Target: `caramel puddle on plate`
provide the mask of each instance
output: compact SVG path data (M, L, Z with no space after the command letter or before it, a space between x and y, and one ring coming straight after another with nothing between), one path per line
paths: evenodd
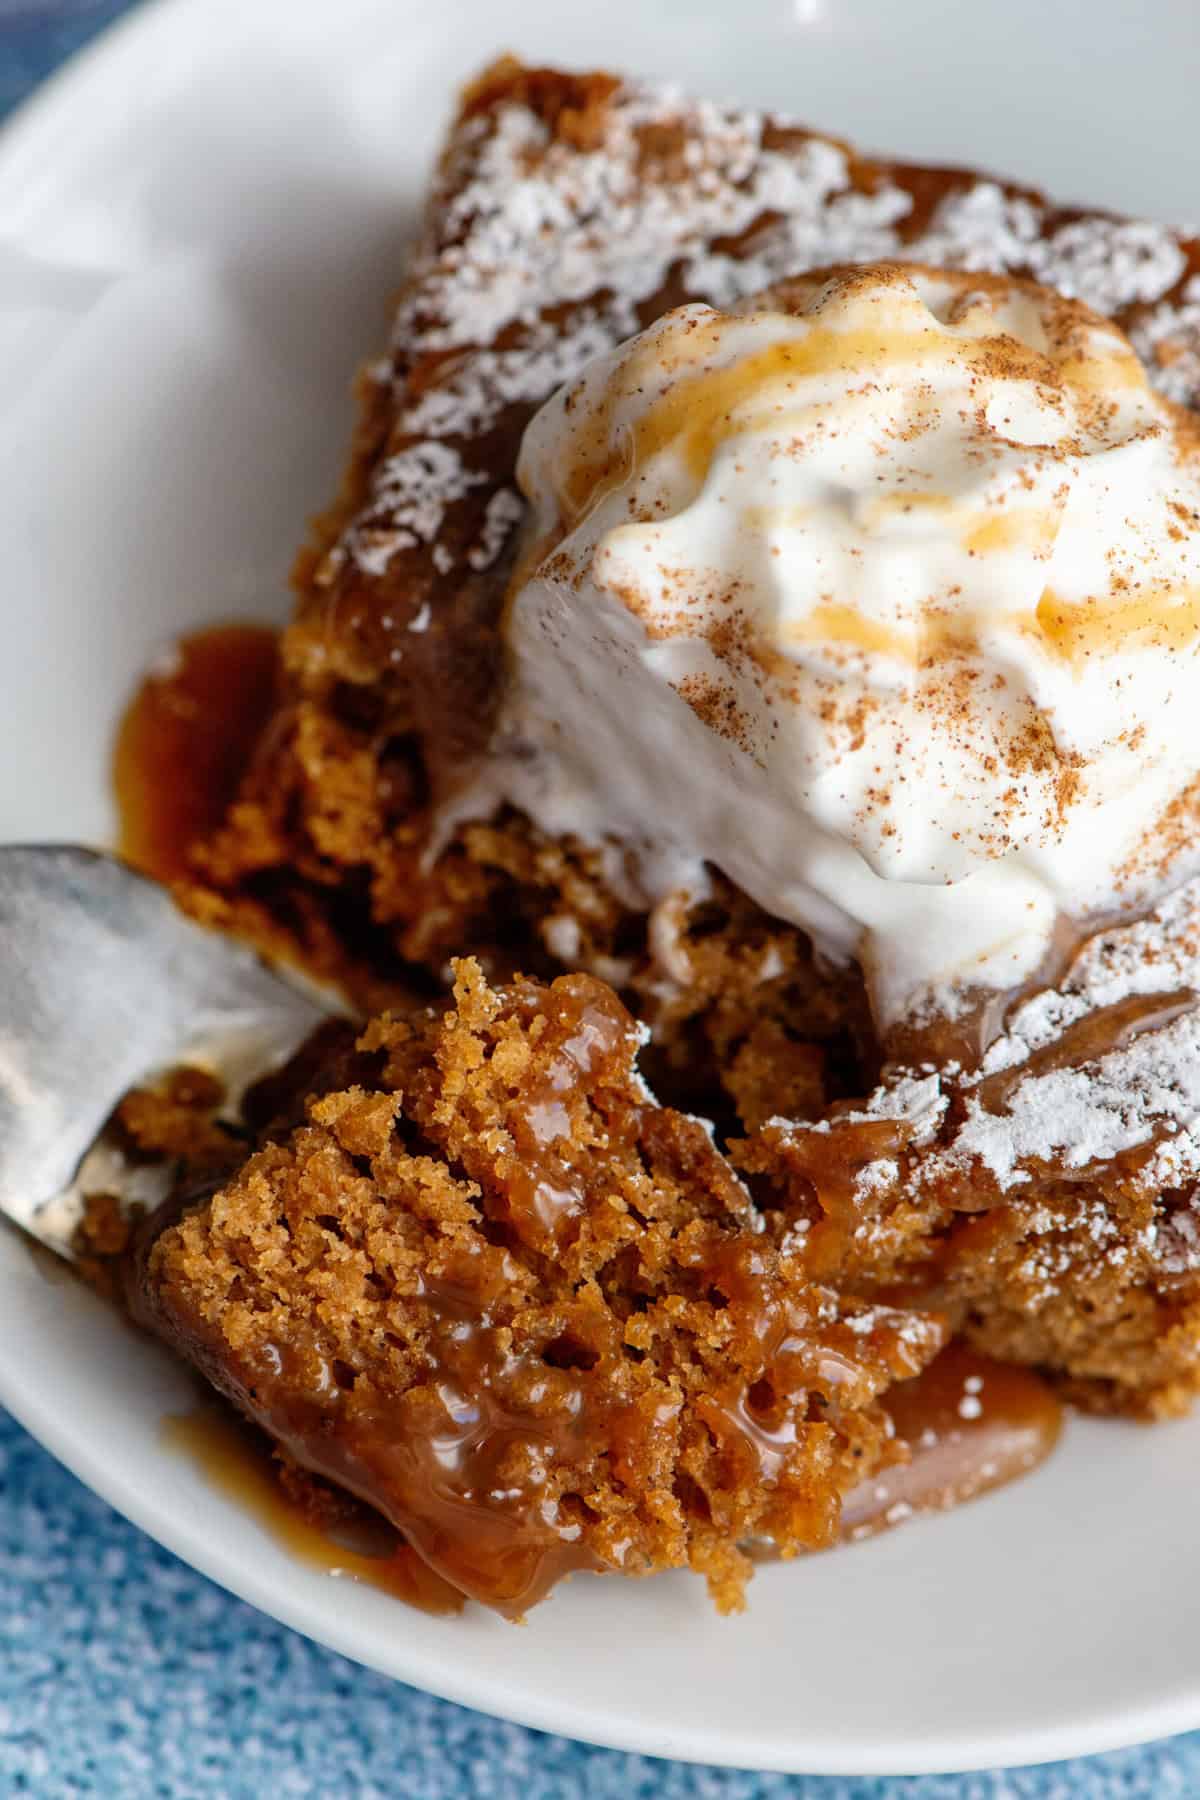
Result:
M949 1510L1036 1468L1055 1446L1061 1429L1062 1408L1045 1384L1028 1370L998 1363L954 1343L920 1376L891 1390L887 1402L899 1435L912 1446L913 1458L851 1491L844 1506L842 1541L855 1541L878 1533L918 1514ZM267 1442L215 1402L206 1399L186 1414L168 1416L163 1425L163 1442L192 1459L213 1487L230 1497L304 1565L333 1577L365 1582L427 1613L445 1617L462 1611L464 1597L426 1565L383 1520L363 1509L360 1521L322 1528L285 1495L275 1475Z
M444 1617L461 1612L465 1597L430 1569L385 1521L363 1509L361 1520L347 1523L344 1541L339 1541L340 1526L319 1527L285 1494L273 1470L271 1454L265 1442L231 1414L206 1400L185 1414L167 1416L163 1423L162 1438L167 1447L192 1459L212 1486L232 1499L299 1561L322 1574L369 1584L426 1613Z
M127 862L167 883L187 874L187 848L219 826L273 705L279 676L278 633L264 627L229 623L181 637L143 679L121 719L114 748L112 770L119 817L118 849Z
M1031 1370L997 1362L954 1342L918 1377L893 1387L883 1400L901 1438L912 1447L912 1461L888 1469L849 1493L843 1507L842 1539L852 1541L875 1534L916 1514L948 1510L1026 1474L1043 1462L1056 1445L1062 1425L1062 1407L1048 1387Z

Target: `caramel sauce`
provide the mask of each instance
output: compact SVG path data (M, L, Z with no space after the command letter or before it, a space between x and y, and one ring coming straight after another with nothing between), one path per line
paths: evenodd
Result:
M1030 382L1047 398L1069 391L1084 405L1122 386L1145 384L1138 358L1117 342L1083 356L1052 357L999 330L972 339L931 325L913 331L866 327L838 330L812 322L803 336L770 344L725 366L703 366L720 345L719 322L700 322L674 347L655 335L629 358L620 385L603 396L577 428L580 453L561 470L556 497L565 532L667 448L674 451L699 487L722 443L738 434L802 432L808 415L787 406L788 391L798 380L833 369L858 379L880 372L918 369L933 359L954 359L969 378ZM1037 639L1042 649L1078 670L1091 654L1110 655L1134 639L1178 652L1200 635L1200 591L1150 581L1133 596L1114 591L1070 601L1046 587L1036 605L1005 617L926 613L911 634L865 619L855 607L820 606L785 631L796 643L825 642L918 665L976 647L981 628L1002 626ZM1042 552L1052 544L1062 509L1025 508L972 516L963 523L963 545L971 556L1020 547ZM895 513L953 509L945 494L897 491L870 502L861 521L867 531ZM617 427L616 402L661 378L665 368L669 384L639 415ZM747 522L765 521L771 508L747 508Z
M1029 1370L1000 1364L955 1342L920 1375L889 1390L885 1405L912 1456L849 1493L842 1509L842 1540L856 1541L891 1528L918 1514L951 1510L1039 1467L1055 1446L1063 1423L1060 1405L1043 1382ZM188 1413L167 1417L163 1427L163 1442L194 1462L212 1486L236 1502L300 1563L334 1578L363 1582L431 1615L450 1616L462 1611L465 1595L435 1572L382 1517L366 1509L337 1525L318 1523L283 1490L274 1471L268 1442L230 1411L205 1401ZM737 1430L757 1442L767 1475L785 1452L790 1435L771 1432L742 1408Z
M1009 1021L1025 1002L1042 991L1062 986L1076 958L1091 940L1124 920L1123 915L1096 916L1085 923L1061 913L1056 919L1050 942L1037 967L1021 982L1001 989L979 988L967 991L953 1018L940 1014L918 1022L903 1021L886 1029L882 1046L882 1062L916 1066L926 1062L945 1067L955 1063L968 1072L977 1068L990 1045L1007 1030Z
M517 984L499 1018L477 972L460 976L457 1021L430 1022L428 1043L386 1020L362 1054L391 1053L385 1077L405 1092L408 1149L439 1217L456 1223L404 1255L405 1283L390 1300L385 1231L372 1223L380 1272L370 1289L356 1288L346 1325L334 1298L314 1311L289 1305L271 1226L248 1225L231 1276L258 1305L233 1348L208 1300L196 1307L172 1257L142 1289L147 1320L298 1465L373 1508L456 1590L519 1618L568 1573L614 1567L638 1574L686 1554L686 1522L707 1531L716 1516L727 1538L778 1535L785 1546L824 1541L837 1524L837 1491L795 1457L813 1405L860 1407L864 1384L912 1374L942 1333L912 1339L909 1325L882 1315L864 1333L825 1318L823 1297L786 1273L700 1124L654 1106L631 1078L635 1035L617 997L588 976L563 976L550 990ZM387 1158L392 1192L404 1196L404 1163L394 1144L393 1110L365 1094L340 1115L343 1145ZM298 1233L310 1206L337 1211L340 1191L324 1181L314 1196L307 1162L273 1196ZM459 1192L450 1181L434 1203L430 1147L484 1189L485 1227L465 1229ZM678 1537L664 1537L653 1498L683 1459ZM347 1176L345 1226L352 1242L366 1201L358 1176ZM657 1196L640 1182L661 1172L686 1190ZM236 1182L222 1200L230 1230L241 1231ZM488 1065L467 1025L488 1030L496 1055ZM265 1290L247 1270L261 1256L272 1273ZM684 1193L701 1182L707 1210L691 1211ZM559 1225L580 1213L592 1229L562 1234Z
M621 1359L622 1325L609 1315L573 1313L564 1334L562 1367L537 1351L517 1349L488 1320L477 1256L464 1249L447 1275L422 1274L422 1297L446 1327L431 1347L435 1364L419 1400L349 1401L350 1410L334 1424L325 1398L338 1383L321 1350L296 1338L270 1345L251 1389L239 1386L236 1400L294 1460L398 1522L408 1542L459 1591L519 1620L567 1575L606 1569L573 1512L574 1496L552 1500L522 1467L529 1449L535 1450L539 1467L580 1466L605 1452L618 1478L633 1485L644 1479L645 1433L669 1426L680 1401L663 1398L650 1421L627 1402L607 1370ZM791 1404L797 1391L833 1393L862 1374L857 1360L813 1340L804 1307L767 1291L756 1244L732 1239L704 1255L704 1276L752 1320L763 1349L762 1399L737 1373L692 1403L733 1467L732 1484L755 1488L781 1480L798 1435ZM1014 1459L997 1481L1019 1471ZM540 1205L533 1191L528 1202L536 1217Z
M1023 1080L1039 1077L1055 1069L1074 1067L1125 1048L1143 1033L1162 1029L1196 1007L1197 997L1191 989L1184 989L1172 993L1130 994L1120 1001L1094 1010L1064 1028L1052 1042L1033 1052L1022 1061L981 1081L975 1093L981 1105L990 1112L1000 1110Z
M1071 388L1083 399L1101 387L1143 383L1145 378L1136 357L1114 345L1107 354L1057 361L1000 330L974 339L930 325L918 330L891 330L865 326L841 331L812 323L803 336L774 343L725 367L673 371L670 385L627 430L618 454L611 448L614 395L606 396L581 434L592 439L592 451L564 470L558 499L569 528L634 469L673 446L696 481L701 483L720 444L735 433L786 429L790 418L780 398L768 404L766 391L832 369L860 376L884 370L913 369L933 359L954 358L971 374L994 380L1028 381L1049 392ZM716 325L701 326L687 342L687 361L697 362L717 344ZM661 375L664 346L656 336L643 349L654 377ZM640 373L635 355L626 371L624 387L636 392Z
M1043 509L1010 505L977 514L966 530L963 539L963 545L970 555L985 555L1017 548L1038 551L1049 548L1057 531L1062 509Z
M979 626L985 623L992 628L998 623L997 615L984 616L925 607L908 633L869 616L852 604L818 603L800 620L779 620L773 627L774 638L786 645L814 644L836 646L864 653L884 656L917 668L930 666L953 654L966 654L977 648Z
M275 699L279 666L277 633L263 627L231 624L202 630L178 641L169 664L147 673L121 720L114 750L113 774L119 821L118 850L129 862L157 879L170 882L186 873L188 848L219 825Z
M555 1388L559 1407L540 1418L507 1404L489 1385L500 1355L493 1333L471 1322L478 1300L468 1308L470 1272L463 1268L461 1285L425 1282L425 1297L460 1327L453 1335L456 1356L444 1352L422 1398L410 1409L402 1403L356 1406L352 1417L331 1422L329 1407L319 1396L337 1387L334 1372L313 1367L325 1360L296 1341L271 1346L266 1360L276 1372L261 1377L252 1393L238 1387L238 1403L292 1459L375 1510L402 1515L407 1543L445 1575L447 1591L481 1600L509 1617L520 1618L568 1574L601 1567L575 1526L552 1505L546 1518L525 1483L511 1479L510 1460L535 1443L549 1462L573 1459L586 1439L608 1427L602 1410L585 1403L585 1381L571 1371L551 1369L534 1357L508 1357L504 1373L539 1389L544 1403Z
M1049 586L1043 591L1035 613L1036 630L1049 649L1078 672L1091 654L1108 655L1139 642L1178 653L1189 646L1200 632L1200 590L1190 587L1180 588L1164 582L1145 581L1135 595L1116 593L1090 596L1081 601L1068 601Z
M764 390L833 369L859 374L911 366L953 353L973 367L996 354L997 339L965 340L933 328L914 333L865 328L840 331L814 325L801 337L774 343L723 368L707 369L675 382L642 416L633 427L633 460L636 467L669 446L677 448L694 479L702 481L720 444L734 434L777 428L784 414L778 404L754 410L754 403L765 398ZM1009 376L1058 384L1052 364L1045 356L1004 339Z
M974 556L1015 549L1041 550L1052 544L1063 509L1001 504L992 509L966 510L960 497L908 488L900 488L861 503L855 516L866 531L875 530L896 518L954 517L958 513L962 547ZM748 529L759 531L789 527L802 529L820 510L812 505L754 505L742 507L740 517Z
M623 1400L608 1374L622 1359L621 1325L602 1308L563 1310L586 1337L566 1345L558 1363L493 1326L492 1312L520 1274L511 1255L478 1238L447 1247L435 1267L422 1268L420 1298L432 1321L424 1352L433 1367L416 1395L400 1395L366 1377L344 1389L324 1348L298 1323L260 1350L251 1369L217 1375L231 1399L298 1463L390 1517L411 1544L459 1590L518 1618L566 1575L601 1567L567 1501L560 1505L543 1492L543 1466L587 1461L612 1442ZM564 1226L591 1204L585 1174L572 1166L570 1101L582 1083L620 1079L630 1052L630 1022L616 997L586 977L568 978L540 1009L546 1025L518 1107L506 1118L512 1148L502 1161L507 1229L553 1258ZM635 1130L641 1110L630 1108L624 1128ZM462 1148L469 1168L475 1144Z
M1112 594L1089 596L1079 601L1068 601L1047 587L1034 610L976 613L925 607L908 633L868 616L852 605L825 602L814 606L803 618L777 622L774 635L785 644L825 643L892 658L915 667L927 666L955 653L969 653L979 648L980 632L1005 629L1037 639L1042 650L1080 672L1090 655L1109 656L1140 643L1180 652L1200 635L1200 591L1157 584L1156 591L1142 592L1134 599ZM968 546L972 554L1014 547L1020 540L1020 518L999 513L990 522L971 531Z
M943 1351L922 1374L889 1390L883 1401L900 1437L911 1449L912 1461L889 1468L851 1492L843 1505L842 1538L854 1540L875 1534L915 1514L949 1510L1031 1471L1044 1461L1058 1441L1063 1417L1059 1402L1043 1382L1028 1369L993 1361L956 1342Z
M907 1020L888 1029L882 1046L883 1062L916 1066L925 1063L975 1070L994 1041L1009 1029L1009 1023L1025 1002L1048 989L1062 988L1073 964L1085 947L1108 931L1146 915L1115 913L1081 922L1059 914L1049 946L1037 968L1023 981L1005 989L976 989L953 1017L938 1016L915 1024ZM1127 1046L1143 1033L1163 1028L1197 1005L1200 997L1188 988L1166 993L1133 994L1114 1004L1089 1010L1080 1020L1064 1028L1049 1045L981 1082L977 1093L984 1106L992 1110L1002 1107L1014 1087L1028 1076L1046 1073L1052 1068L1081 1064Z
M269 1446L231 1413L205 1402L189 1413L167 1417L163 1426L163 1442L192 1459L213 1487L236 1502L298 1560L319 1573L369 1584L429 1614L447 1616L461 1612L465 1597L433 1571L385 1521L363 1510L361 1519L343 1530L316 1524L295 1501L288 1500L274 1472Z
M569 1150L574 1123L566 1101L582 1082L611 1069L616 1072L626 1051L628 1024L620 1008L606 1004L597 992L574 1012L565 1007L554 1025L557 1046L541 1067L537 1082L527 1090L524 1107L509 1119L519 1160L509 1172L509 1215L516 1215L523 1236L551 1251L564 1228L586 1210L587 1200L563 1159L562 1148Z
M927 649L924 620L914 632L901 632L883 621L871 617L855 605L827 601L815 605L802 619L792 620L781 619L775 624L775 633L783 644L825 644L841 646L870 655L877 655L916 665Z

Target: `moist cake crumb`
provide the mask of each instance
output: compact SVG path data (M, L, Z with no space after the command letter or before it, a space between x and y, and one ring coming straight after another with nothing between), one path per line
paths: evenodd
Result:
M904 1458L879 1399L893 1382L916 1375L946 1340L937 1317L843 1297L810 1280L800 1259L761 1216L703 1124L655 1103L634 1065L641 1033L612 991L586 974L492 989L474 961L458 962L452 1008L373 1019L352 1050L337 1052L302 1124L272 1139L179 1218L172 1208L141 1250L141 1314L279 1442L291 1460L360 1496L385 1515L434 1569L466 1594L517 1617L573 1569L643 1574L684 1566L702 1573L722 1610L738 1608L751 1566L742 1545L767 1539L782 1556L835 1541L842 1496L866 1474Z

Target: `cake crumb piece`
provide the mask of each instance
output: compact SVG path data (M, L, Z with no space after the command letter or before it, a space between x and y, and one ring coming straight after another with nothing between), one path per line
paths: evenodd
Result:
M221 1187L165 1217L141 1251L141 1313L275 1439L291 1460L375 1505L429 1564L464 1593L517 1618L573 1569L641 1574L685 1566L703 1574L721 1611L739 1609L751 1564L742 1546L766 1539L785 1557L835 1540L843 1493L902 1454L878 1397L930 1361L946 1337L938 1318L839 1297L810 1279L797 1238L777 1239L702 1123L654 1102L634 1065L643 1034L610 988L586 974L492 988L473 959L457 961L452 1006L378 1016L310 1082L306 1122L273 1134Z

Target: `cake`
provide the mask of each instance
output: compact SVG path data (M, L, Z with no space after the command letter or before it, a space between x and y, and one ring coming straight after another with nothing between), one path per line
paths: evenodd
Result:
M903 1458L885 1412L889 1384L913 1375L952 1332L962 1344L1040 1372L1065 1398L1094 1410L1157 1416L1185 1408L1200 1379L1200 882L1191 861L1193 793L1164 750L1140 789L1147 828L1119 879L1138 902L1055 915L1064 859L1023 862L1042 884L1028 904L1044 935L1009 977L961 955L974 974L910 992L882 979L908 946L933 969L963 914L921 936L905 925L854 947L836 910L767 904L768 880L699 845L701 876L649 892L676 749L642 754L652 689L602 687L591 713L615 726L602 757L652 772L642 838L546 801L534 754L571 737L572 643L548 636L562 594L620 648L637 622L637 672L664 667L672 635L628 570L644 574L697 488L655 473L671 387L766 349L798 382L804 333L863 343L866 319L932 345L976 462L1038 497L1050 534L1019 546L1019 573L1060 554L1067 519L1116 529L1111 484L1137 485L1171 572L1099 620L1125 636L1150 698L1104 749L1096 806L1138 807L1132 764L1170 714L1152 696L1150 674L1190 666L1194 607L1175 580L1193 554L1200 444L1200 241L1162 226L1054 204L1005 182L867 157L790 122L604 76L494 65L462 97L402 290L388 350L362 372L361 419L342 491L298 563L282 683L223 824L194 843L179 898L195 913L335 980L376 1018L354 1048L313 1064L311 1091L223 1184L159 1222L139 1275L143 1307L163 1333L306 1465L381 1509L462 1590L516 1614L565 1567L701 1570L734 1601L744 1572L740 1543L763 1536L787 1554L836 1536L838 1506L862 1474ZM485 1318L517 1347L517 1369L455 1364L454 1382L521 1387L535 1364L550 1413L578 1405L581 1434L555 1438L546 1526L494 1559L494 1509L474 1546L419 1499L452 1320ZM991 692L1025 679L1021 655L1070 684L1106 680L1114 645L1048 580L1033 621L917 617L915 667L976 657ZM1042 836L1085 803L1089 759L1053 734L1053 708L1021 691L1020 762L986 770L1012 815L944 831L950 860L905 881L952 889L960 839L974 831L995 863L1048 792ZM771 767L782 709L755 714L776 669L710 625L739 580L706 599L705 651L729 681L671 668L692 744ZM909 656L891 624L822 611L828 688L855 659ZM804 1318L803 1378L778 1385L748 1323L768 1292ZM571 1068L562 1099L540 1061L583 1008L609 1033L603 1068ZM548 1106L572 1172L565 1212L538 1201L535 1113ZM753 1283L722 1295L720 1329L682 1245L754 1264ZM514 720L513 694L567 645L565 699ZM628 497L624 588L596 586L597 545ZM745 1451L761 1425L745 1423L756 1392L790 1448L771 1466ZM993 410L1025 384L1066 434ZM525 1520L535 1458L521 1436L505 1468ZM631 1408L630 1477L614 1477L611 1417ZM869 382L874 430L909 377ZM1016 539L992 528L954 556L1006 553ZM835 1346L844 1390L810 1375L823 1347ZM705 515L710 562L727 552L717 500ZM752 451L778 435L756 415L742 435ZM678 1316L663 1336L640 1336L647 1317Z
M374 1506L458 1591L517 1617L565 1573L581 1569L639 1574L686 1565L705 1574L719 1605L736 1607L749 1566L740 1544L766 1539L784 1557L835 1540L843 1494L902 1454L878 1395L923 1368L946 1340L939 1318L841 1297L809 1281L785 1228L769 1231L703 1124L655 1104L635 1071L639 1032L610 988L583 974L492 991L473 962L458 962L453 1008L377 1017L354 1046L322 1061L303 1124L279 1130L223 1183L150 1228L137 1280L139 1312L295 1459Z
M790 123L610 77L532 70L503 60L468 90L444 148L385 352L361 372L359 425L341 493L296 564L296 614L282 641L287 683L224 830L197 847L192 906L212 920L297 940L306 960L370 991L470 947L492 967L582 963L611 969L621 986L655 983L644 962L645 922L620 905L585 858L513 821L460 831L429 866L430 805L453 792L486 740L500 690L499 618L523 505L513 480L520 437L537 407L595 356L683 299L727 304L801 268L898 254L940 265L1028 274L1084 298L1128 328L1162 390L1185 404L1200 394L1200 242L1158 226L1050 206L1035 192L972 175L861 157L842 143ZM741 971L744 949L781 937L766 919L735 917L713 943L712 916L700 920L707 969L672 999L675 1038L715 1036L725 1069L731 987L755 984L761 954ZM794 973L780 1012L814 1040L834 1033L824 993L810 995L805 945L779 942ZM852 993L831 1006L842 1021L853 1016ZM746 911L718 886L717 909Z

